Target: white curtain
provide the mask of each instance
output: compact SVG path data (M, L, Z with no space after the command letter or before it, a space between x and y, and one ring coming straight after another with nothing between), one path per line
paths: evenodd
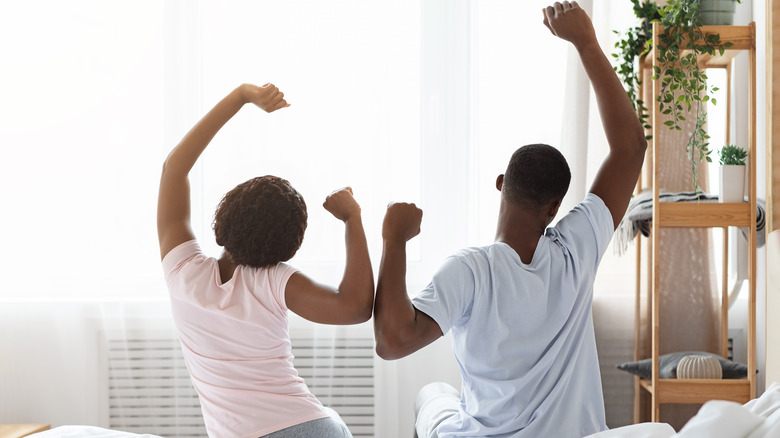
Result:
M513 151L523 144L543 142L561 147L575 173L568 207L581 200L605 152L600 125L576 54L542 25L542 9L549 1L470 0L382 1L125 1L78 0L4 4L0 10L0 38L5 42L4 79L0 84L0 137L5 159L0 160L0 201L3 205L0 299L7 303L0 345L4 355L17 361L9 373L0 373L0 383L17 385L46 374L68 378L39 355L31 355L23 315L60 315L49 323L33 323L36 336L53 339L65 332L75 345L92 331L122 324L123 315L143 316L145 307L167 324L167 298L159 262L154 221L158 176L163 158L194 123L225 94L242 82L274 82L284 91L292 107L269 115L247 107L222 130L193 172L193 220L196 234L210 254L218 254L210 228L213 210L222 194L238 183L256 175L275 174L288 178L306 199L311 217L302 249L291 262L320 281L337 283L344 259L342 225L319 207L326 194L341 186L352 185L363 212L373 262L380 260L380 225L388 201L416 201L425 211L422 235L411 245L409 276L411 294L423 287L443 258L458 248L493 241L499 194L494 185ZM378 362L377 375L389 383L377 388L377 411L390 414L377 429L391 437L411 430L409 409L416 389L430 379L458 378L445 339L422 355L394 363ZM56 424L103 421L93 413L96 401L83 394L85 403L54 403L42 410L40 393L0 399L4 422L49 421ZM610 22L617 8L586 0L579 3L591 11L605 51L610 49L611 31L624 25ZM619 262L604 261L596 289L610 291L627 274ZM51 355L69 364L79 357L48 342L41 344ZM91 381L83 373L74 382Z

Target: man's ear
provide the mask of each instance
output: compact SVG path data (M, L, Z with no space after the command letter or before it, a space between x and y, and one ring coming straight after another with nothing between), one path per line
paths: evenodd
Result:
M548 212L547 215L550 221L555 218L561 205L562 201L563 200L559 200L550 203L548 208Z
M500 192L502 189L504 177L504 174L499 174L496 180L496 187Z

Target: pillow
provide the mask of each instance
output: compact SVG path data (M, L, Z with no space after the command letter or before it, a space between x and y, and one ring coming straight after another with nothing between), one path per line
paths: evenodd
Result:
M723 372L723 379L738 379L747 377L747 366L741 363L731 361L711 353L693 351L677 352L664 355L659 358L659 374L660 378L676 378L677 366L680 360L684 357L690 355L708 355L717 358L721 365ZM618 365L617 368L646 379L652 379L652 359L646 359L635 362L629 362Z

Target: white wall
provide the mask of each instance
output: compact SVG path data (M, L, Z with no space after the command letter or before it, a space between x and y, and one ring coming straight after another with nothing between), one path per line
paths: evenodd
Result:
M767 323L766 328L766 344L767 348L765 373L766 377L766 388L773 382L780 382L780 320L776 317L772 318L768 318L769 315L780 315L780 269L776 268L780 266L780 230L776 230L769 235L767 242L767 264L775 269L768 270L767 283L767 299L766 312L759 312L759 314L766 318Z

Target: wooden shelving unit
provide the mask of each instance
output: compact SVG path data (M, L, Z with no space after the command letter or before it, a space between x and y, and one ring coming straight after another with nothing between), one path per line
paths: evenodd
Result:
M652 379L635 378L635 421L639 421L640 392L647 391L651 396L651 421L660 421L660 404L697 404L716 399L745 403L756 394L755 304L756 292L756 70L755 22L747 26L703 26L704 33L720 33L721 41L734 43L722 56L700 57L700 65L707 68L723 68L727 70L730 83L732 61L740 52L747 52L749 57L749 175L748 180L749 202L728 204L724 203L659 203L660 188L659 179L660 154L658 147L653 146L653 170L650 183L653 191L653 215L651 241L650 293L651 297L651 339ZM658 288L660 281L661 262L658 251L661 228L724 228L724 247L721 310L720 356L726 357L728 345L728 235L725 231L730 227L748 227L748 315L747 356L748 378L740 380L670 379L660 379L659 374L660 347L659 343L660 327L663 321ZM637 259L635 349L635 360L639 360L641 281L641 242L637 236ZM660 83L653 82L651 121L653 128L653 143L659 139L658 130L667 128L658 122L661 117L655 97L659 93ZM652 64L657 63L654 51L642 61L642 84L650 83ZM659 24L655 22L653 47L658 47ZM727 99L726 106L731 107L731 101ZM639 187L644 186L640 178ZM727 95L732 95L729 88Z

